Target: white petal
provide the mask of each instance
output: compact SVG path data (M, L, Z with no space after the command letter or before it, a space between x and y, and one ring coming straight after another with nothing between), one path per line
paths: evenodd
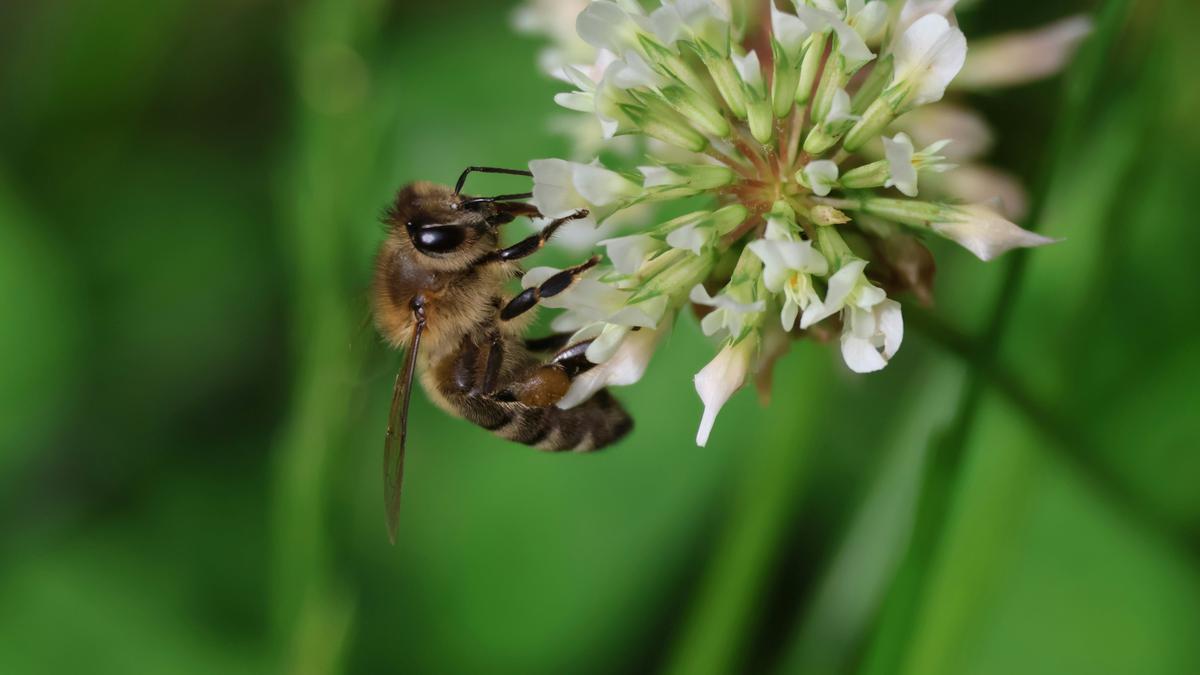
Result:
M682 18L674 7L662 6L651 13L649 17L651 27L654 33L665 45L671 46L684 36L684 27Z
M961 106L945 102L922 106L907 113L896 120L894 128L905 130L913 139L916 145L926 146L940 139L949 139L953 142L947 148L946 157L955 161L964 161L985 154L993 144L993 136L987 123L977 112Z
M568 342L574 344L594 339L600 335L608 324L602 321L592 321L581 326L570 338Z
M722 54L728 50L730 27L728 14L719 6L710 0L675 0L671 5L679 14L684 27L684 31L694 39L705 42Z
M599 244L606 246L607 254L617 271L623 274L635 274L652 252L662 248L662 243L652 237L642 234L636 234L600 241Z
M671 231L666 238L667 243L672 247L690 251L697 255L701 255L704 249L710 245L714 232L711 227L699 227L695 224L689 224Z
M628 43L627 38L628 34L633 28L632 20L627 13L614 3L606 0L599 0L588 5L579 15L576 21L576 30L583 40L594 47L603 48L616 52L622 51Z
M709 336L713 336L725 328L726 311L721 309L717 309L710 312L701 319L701 328L704 335Z
M697 435L696 441L699 446L705 446L718 413L734 392L744 384L752 355L753 341L748 339L734 345L726 345L711 362L704 367L694 378L695 387L705 407L704 413Z
M795 302L785 301L781 310L781 325L785 331L789 331L793 329L799 310L798 306Z
M629 326L610 324L606 324L599 335L595 337L585 352L585 356L593 363L602 363L607 361L617 350L630 332Z
M1073 54L1078 45L1093 29L1090 17L1079 15L1067 18L1033 31L996 36L973 42L965 64L955 83L955 87L972 88L987 88L1011 86L1031 82L1057 73Z
M858 373L867 373L879 371L886 366L887 362L870 341L843 332L841 340L841 349L844 361L851 370Z
M578 193L592 205L601 206L611 205L638 195L641 191L640 186L617 173L597 165L575 163L573 167L573 183Z
M792 240L795 227L793 222L787 219L772 215L768 217L765 238L769 240Z
M764 283L770 292L779 292L790 273L777 245L784 242L762 239L749 243L746 247L764 263Z
M1019 180L1012 175L982 164L967 164L937 178L937 186L939 190L963 203L986 203L994 200L999 202L999 213L1010 220L1021 220L1028 214L1028 195Z
M593 320L579 313L568 310L558 314L551 321L550 327L554 332L561 333L570 333L578 331L594 321Z
M887 3L881 0L873 0L855 13L853 27L863 40L868 41L877 36L886 24L888 11Z
M839 311L845 304L851 292L856 288L859 283L867 262L858 258L844 265L829 279L826 297L823 302L811 305L805 310L801 320L801 328L807 328Z
M583 92L595 92L597 82L588 73L587 66L582 66L566 65L561 68L563 79ZM612 54L606 51L604 53Z
M555 103L562 107L579 112L589 113L593 111L595 106L594 97L592 93L576 92L563 92L555 95L554 98Z
M618 349L600 364L576 376L572 381L571 387L563 398L557 405L561 408L571 408L589 399L596 391L609 386L626 386L640 381L658 344L671 330L668 322L662 330L644 330L631 332L625 336Z
M780 242L779 247L780 254L789 268L808 274L823 276L828 272L828 264L824 256L814 248L811 241L794 241L790 242Z
M771 1L772 34L792 60L797 58L805 40L811 32L806 24L795 15L780 11Z
M1034 247L1054 243L1058 240L1026 230L1007 220L990 208L981 204L959 207L962 218L949 222L931 223L932 229L940 234L957 242L986 262L1011 249L1021 247Z
M826 116L825 121L827 124L831 124L844 121L860 119L860 116L851 114L851 101L847 92L843 89L839 89L835 92L830 109Z
M914 149L911 140L905 133L899 133L893 139L882 137L889 168L890 176L885 183L885 188L894 186L910 198L918 195L917 182L917 171L913 164Z
M951 26L945 17L937 14L927 14L912 24L899 39L895 49L895 78L897 82L904 80L914 87L911 105L916 106L940 100L946 87L962 67L966 54L966 40L961 31Z
M648 65L639 53L630 50L625 55L623 60L614 64L615 68L612 75L612 81L615 86L625 89L644 87L649 88L656 88L665 84L665 80Z
M656 297L631 305L627 305L611 315L609 321L616 324L632 327L647 328L656 328L664 315L668 305L668 299L665 295Z
M734 52L731 56L735 66L743 82L755 89L760 88L763 84L763 78L759 59L755 50L751 49L744 55L740 56Z
M694 303L713 307L717 306L717 302L707 291L702 284L698 284L693 287L689 293L689 300Z
M566 290L557 295L542 299L540 304L545 307L570 309L583 315L598 320L606 319L624 306L628 294L609 285L584 276L579 279Z
M874 343L878 332L876 318L874 310L861 308L849 303L843 315L843 334Z
M890 299L882 302L876 309L878 330L883 334L884 340L883 356L889 359L897 353L903 340L904 331L901 307L900 303Z
M844 58L849 69L855 69L873 59L874 55L857 32L838 16L829 12L805 6L801 3L797 3L796 10L799 17L814 31L821 30L826 26L831 27L837 36L838 49Z
M897 37L916 21L929 14L935 14L950 17L958 0L907 0L901 10L899 22L896 27Z
M544 267L536 267L531 269L524 274L521 281L522 288L528 288L537 286L543 283L555 274L563 271L557 268L542 266Z
M865 309L873 308L877 305L883 302L886 298L886 293L880 288L872 284L864 277L860 282L853 297L853 306Z
M572 163L561 159L542 159L530 161L529 167L533 175L533 197L532 202L542 214L548 217L560 217L586 206L586 202L575 188L573 180L573 170Z
M804 169L804 174L813 193L819 196L826 196L836 184L838 177L838 165L830 160L817 160L808 163Z
M665 167L659 166L641 166L637 169L644 175L643 187L647 188L654 187L678 185L682 182L681 177Z

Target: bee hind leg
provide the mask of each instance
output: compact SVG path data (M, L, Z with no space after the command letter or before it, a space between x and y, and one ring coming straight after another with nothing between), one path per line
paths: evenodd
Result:
M464 418L504 438L549 451L591 451L607 446L624 436L632 426L632 421L618 401L605 390L601 390L575 407L563 410L556 407L570 389L573 379L592 365L585 359L589 340L568 346L544 363L531 359L518 342L488 339L479 344L471 337L465 337L461 348L441 363L442 375L438 379L442 392ZM510 362L515 358L523 364L509 378L501 375L501 363ZM497 391L486 391L489 382L500 386ZM506 348L518 350L516 354L503 352Z
M498 398L517 401L535 407L547 407L555 404L565 396L574 378L597 365L586 359L586 351L593 341L587 340L573 344L561 349L546 363L535 367L522 377L509 384L504 391L496 394Z

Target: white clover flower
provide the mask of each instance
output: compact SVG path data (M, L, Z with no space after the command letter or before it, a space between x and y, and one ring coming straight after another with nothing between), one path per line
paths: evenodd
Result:
M757 348L755 341L749 339L734 343L727 343L712 361L701 370L694 378L695 387L704 405L704 413L697 433L696 442L698 446L705 446L719 412L734 392L742 387L750 371L751 365L756 356Z
M801 318L800 328L807 328L839 312L849 304L866 310L887 298L885 292L871 283L864 274L867 261L860 259L852 259L843 265L829 278L826 296L821 302L810 305Z
M724 165L703 163L699 164L689 164L669 163L655 166L641 166L637 168L644 176L643 187L660 199L685 197L710 191L733 183L736 177L733 170Z
M979 113L953 103L944 101L920 107L896 119L893 128L908 135L915 144L928 146L940 140L950 140L943 154L952 161L961 162L977 159L991 148L994 142L994 136L987 123Z
M704 334L710 336L726 333L735 337L740 336L748 325L749 318L765 311L765 302L761 300L748 302L740 301L728 293L720 293L715 296L710 296L702 285L696 285L688 297L693 303L715 308L702 319L701 326Z
M967 48L964 34L955 27L951 26L945 17L939 14L929 14L920 18L905 30L894 48L895 64L893 88L902 92L902 102L896 106L906 109L940 100L950 82L958 73L965 62Z
M937 141L919 153L915 152L912 141L907 134L900 132L894 138L882 137L889 170L889 175L883 187L895 187L908 197L915 197L918 193L918 170L925 170L941 173L953 167L943 162L944 157L936 154L951 141L945 139Z
M533 174L533 202L545 217L562 217L584 208L591 210L588 222L602 221L621 207L623 203L642 194L641 186L615 172L595 164L585 164L557 159L545 159L530 161L530 170Z
M1054 243L1059 240L1034 233L1019 227L985 204L975 204L948 209L940 221L931 222L930 226L935 232L955 241L972 252L982 260L988 261L1009 250L1020 247L1034 247Z
M838 53L845 60L847 69L856 69L875 58L875 54L869 49L858 32L846 22L846 14L833 3L825 3L825 9L815 8L804 4L804 0L795 0L795 9L800 19L814 31L830 31L834 34Z
M590 0L531 0L515 10L512 17L514 28L521 33L543 35L549 38L551 45L542 51L539 57L539 64L549 75L556 76L564 66L592 61L595 57L595 50L579 37L575 29L576 16L586 7Z
M1085 16L1073 16L1031 31L991 37L980 41L975 45L960 74L954 83L955 87L982 89L1018 85L1044 78L1059 71L1074 52L1078 45L1092 31L1092 20Z
M769 223L767 236L750 243L747 248L764 262L764 284L771 293L783 294L780 318L784 331L789 331L795 326L797 315L809 307L820 304L820 298L812 278L827 276L828 264L824 257L812 247L812 241L800 241L785 235L772 236L771 227Z
M635 274L652 255L664 248L664 242L649 235L639 233L600 241L599 244L606 247L607 256L617 271L622 274L629 275Z
M719 410L754 370L769 370L786 339L840 332L841 357L853 372L877 372L895 357L904 339L900 292L928 299L934 265L919 237L946 237L986 260L1014 247L1040 246L1054 240L1023 229L984 203L990 194L1011 202L1014 188L977 162L994 140L979 116L941 100L965 64L975 86L1014 81L1057 69L1086 28L1079 22L995 41L987 58L972 62L949 0L910 0L891 11L883 0L794 0L790 8L773 1L753 31L753 44L731 23L729 9L710 0L664 0L644 8L632 0L596 0L581 8L575 28L594 58L560 66L557 74L573 88L555 99L599 131L605 143L633 139L636 159L605 153L606 164L543 160L533 161L534 203L549 218L587 208L594 222L659 203L682 215L664 221L637 211L619 235L602 240L609 261L583 275L576 287L548 299L547 306L565 309L551 325L590 342L585 355L597 366L576 379L564 405L580 403L602 387L636 382L669 325L689 307L700 316L700 330L722 342L719 353L694 379L705 409L696 442L705 444ZM533 269L522 282L528 285L554 272ZM970 196L967 206L938 200ZM1014 62L1003 70L997 53ZM945 158L966 164L959 173Z
M861 119L861 115L852 114L851 103L848 93L843 89L837 89L834 95L829 112L825 115L825 124L828 126L834 126L846 122L852 122Z
M645 372L657 346L671 330L671 325L668 319L660 329L645 329L626 333L616 349L596 366L578 375L573 381L567 393L556 405L561 408L568 409L576 406L585 401L602 388L613 386L626 386L639 382Z
M903 339L903 323L900 304L893 300L884 299L877 303L865 308L856 304L847 306L841 338L841 348L844 361L851 370L860 373L874 372L883 369L898 350Z
M631 293L598 281L596 272L589 272L560 294L542 299L541 304L549 308L568 309L572 315L583 320L606 322L629 327L655 328L667 308L659 302L632 303ZM536 267L523 274L521 282L523 289L537 286L563 270L551 267Z
M746 209L732 204L715 212L701 211L693 212L667 222L658 228L658 232L665 232L665 243L674 248L689 251L698 256L711 251L719 242L719 238L744 221L746 216Z
M831 190L837 186L839 169L837 163L830 160L815 160L807 164L797 176L797 181L819 196L827 196Z

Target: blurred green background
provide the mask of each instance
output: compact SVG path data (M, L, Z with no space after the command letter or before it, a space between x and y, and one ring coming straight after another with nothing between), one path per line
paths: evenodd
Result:
M538 41L512 34L506 2L55 0L0 5L0 574L0 673L614 673L1200 673L1200 377L1197 197L1200 175L1198 8L1195 3L986 0L961 17L968 36L1032 27L1077 11L1095 12L1099 26L1066 76L973 100L996 125L995 162L1028 178L1035 200L1034 225L1066 242L984 265L960 250L939 245L938 306L907 311L906 346L885 373L851 377L833 347L800 342L779 365L769 407L742 391L723 411L707 449L692 445L701 407L690 382L713 350L686 317L641 384L618 392L638 418L634 435L616 448L592 456L551 456L505 443L414 398L400 543L387 545L378 470L396 356L377 347L364 300L383 205L404 180L452 181L466 164L515 165L568 152L564 140L546 131L557 85L534 70Z

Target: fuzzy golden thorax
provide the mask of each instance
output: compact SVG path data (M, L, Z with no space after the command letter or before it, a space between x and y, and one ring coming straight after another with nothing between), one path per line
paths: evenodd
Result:
M482 326L493 325L504 295L504 285L517 274L517 265L485 259L498 248L500 224L511 220L489 203L463 209L463 203L471 198L454 194L450 187L426 182L415 182L401 189L385 217L389 232L377 255L373 292L374 315L379 331L391 345L406 346L412 334L413 320L412 300L419 295L424 299L427 324L425 330L426 356L434 357L453 347L464 334L470 334ZM505 327L505 332L520 333L526 322L521 321ZM432 231L438 233L438 237L421 238ZM432 241L435 247L421 246Z

